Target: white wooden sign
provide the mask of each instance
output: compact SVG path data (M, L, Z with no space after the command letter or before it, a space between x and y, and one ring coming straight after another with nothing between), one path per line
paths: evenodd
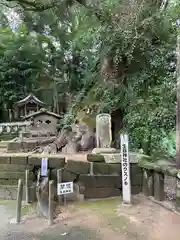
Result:
M62 183L58 183L57 188L57 195L63 195L71 193L73 193L73 182L66 182Z
M41 161L41 176L46 177L47 176L48 164L48 158L42 158Z
M122 175L122 179L123 197L123 202L126 204L130 204L131 202L131 189L130 172L129 154L128 143L128 135L126 134L122 134L120 135L121 149L121 161Z

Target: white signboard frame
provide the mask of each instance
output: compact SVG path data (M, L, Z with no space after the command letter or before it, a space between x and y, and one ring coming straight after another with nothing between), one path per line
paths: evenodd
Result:
M41 161L41 175L42 177L46 177L47 176L48 166L48 158L42 158Z
M61 183L58 183L57 188L57 195L64 195L68 194L73 193L73 182L65 182Z
M130 173L130 169L129 152L129 147L128 134L122 134L120 135L121 149L121 159L122 177L122 181L123 203L127 204L131 204L131 188Z

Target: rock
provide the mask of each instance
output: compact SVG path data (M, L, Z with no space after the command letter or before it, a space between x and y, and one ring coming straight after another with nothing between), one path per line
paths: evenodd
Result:
M11 164L25 164L25 166L28 162L28 154L13 154L11 157Z
M121 167L120 163L113 164L101 163L95 163L94 161L93 166L93 173L96 175L112 175L117 174L121 175Z
M56 154L58 155L42 154L32 154L32 155L28 157L28 164L30 165L37 166L41 166L41 159L44 158L48 158L48 166L51 168L55 168L59 169L63 167L64 167L65 163L65 158L60 155Z
M65 169L63 169L62 174L62 181L65 182L74 181L77 177L78 175L72 172L68 171Z
M97 193L99 188L120 188L122 187L122 183L121 176L119 175L94 175L92 176L83 174L85 175L79 175L79 182L83 184L85 188L95 188L97 189Z
M121 161L121 156L120 152L118 153L116 149L116 152L103 152L99 153L99 155L103 156L104 160L104 162L109 163L120 163ZM131 163L137 163L139 158L139 155L135 153L131 153L129 154L130 162ZM98 154L96 155L97 157L98 155Z
M108 153L118 153L116 152L119 151L114 148L95 148L92 150L92 154Z
M10 154L2 153L0 157L0 164L10 164L11 158Z
M104 156L100 154L88 154L87 157L87 161L92 162L105 162Z
M102 153L102 154L104 157L106 163L120 163L121 161L121 157L120 153Z
M85 132L87 133L83 134L80 142L80 150L83 151L87 151L93 149L95 142L94 134L90 132Z
M67 154L74 154L78 152L78 147L79 149L78 144L78 143L70 141L70 142L67 143L65 147L62 148L62 153Z
M62 182L66 182L73 181L77 178L78 175L74 173L71 171L67 171L66 169L62 169ZM52 171L51 169L51 179L55 181L53 182L57 182L57 169L53 169Z
M78 161L68 160L66 165L65 166L65 170L71 172L71 173L80 174L89 174L90 172L90 163L86 162Z
M74 183L73 186L73 193L69 194L66 195L66 200L69 201L82 201L80 202L84 201L84 195L82 194L80 194L79 187L80 186L76 183Z
M21 143L19 142L9 142L8 144L7 151L10 152L21 152L22 151L21 147Z

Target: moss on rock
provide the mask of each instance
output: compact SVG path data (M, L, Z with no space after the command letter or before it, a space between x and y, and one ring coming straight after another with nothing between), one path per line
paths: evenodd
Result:
M105 160L103 155L99 154L88 154L87 156L87 160L90 162L101 162L105 163Z

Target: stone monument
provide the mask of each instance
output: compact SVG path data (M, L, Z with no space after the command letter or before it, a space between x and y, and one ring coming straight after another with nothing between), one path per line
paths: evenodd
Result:
M103 113L96 116L96 140L97 148L109 148L111 147L112 139L111 120L111 115Z
M92 151L93 154L102 154L104 157L106 163L107 161L107 163L119 161L119 159L115 156L116 154L119 158L119 151L118 154L116 149L111 147L112 142L112 138L111 119L111 115L104 113L96 116L96 149L95 147Z

